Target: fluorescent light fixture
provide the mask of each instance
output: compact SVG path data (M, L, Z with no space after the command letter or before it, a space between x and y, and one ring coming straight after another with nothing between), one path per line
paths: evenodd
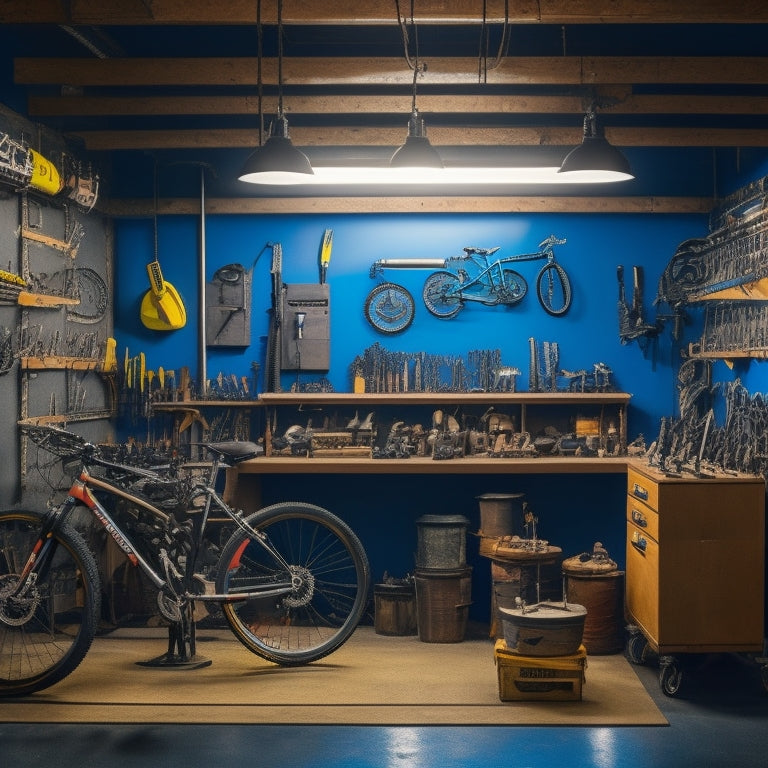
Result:
M559 167L485 167L405 168L350 166L325 166L313 165L313 175L295 175L291 181L268 181L266 176L257 183L266 184L302 184L314 186L325 185L335 186L358 185L383 186L410 185L478 186L493 185L568 185L600 182L601 178L591 178L585 173L561 173Z
M584 116L584 133L581 145L572 150L565 158L558 172L575 183L606 183L629 180L634 178L628 161L621 151L607 141L602 128L598 127L595 111L591 110Z

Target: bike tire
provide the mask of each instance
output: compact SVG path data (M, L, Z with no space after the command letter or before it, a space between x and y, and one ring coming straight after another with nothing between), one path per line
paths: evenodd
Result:
M101 601L100 579L95 559L81 535L67 524L62 524L52 534L56 548L49 565L23 599L12 599L10 594L40 534L42 517L34 512L10 511L0 514L0 697L21 696L45 689L62 680L75 670L87 654L97 630Z
M507 269L503 269L503 276L507 290L506 295L502 303L512 306L520 302L524 298L527 293L528 287L527 282L521 274L513 270Z
M378 285L371 290L364 303L364 314L369 323L376 329L384 333L393 334L403 332L412 324L415 314L415 303L409 291L403 286L389 282Z
M359 540L349 526L329 511L314 505L300 502L281 502L258 511L247 518L247 524L264 536L291 568L288 576L296 579L293 591L283 596L222 603L222 611L233 633L250 651L267 660L283 666L301 666L320 659L338 649L352 634L364 612L368 599L370 572L367 556ZM286 579L285 568L253 537L238 529L224 546L219 560L216 584L216 593L229 595Z
M562 266L555 262L550 262L542 268L537 277L537 295L542 308L549 314L553 316L560 316L565 314L571 306L572 298L572 291L569 278Z
M90 268L78 267L74 269L74 277L77 282L76 293L81 303L67 307L68 319L83 323L97 323L103 318L106 312L108 303L108 291L106 283L99 273Z
M457 296L445 296L449 291L453 291L460 281L456 275L447 271L438 271L431 274L426 278L422 292L422 297L428 312L441 319L449 319L455 317L463 307L463 301Z

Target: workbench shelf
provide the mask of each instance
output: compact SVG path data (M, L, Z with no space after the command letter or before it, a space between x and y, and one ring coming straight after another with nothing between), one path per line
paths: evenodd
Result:
M626 455L596 456L533 456L506 458L478 454L445 460L416 455L405 458L374 458L370 455L292 455L290 451L269 455L270 433L281 434L293 424L322 425L327 417L338 427L357 417L363 419L373 410L381 424L389 424L398 419L430 418L437 408L459 419L466 415L481 416L491 408L493 413L509 414L519 427L526 426L530 429L550 423L555 416L569 426L578 414L588 414L594 418L615 419L622 447L626 445L626 412L631 394L618 392L582 393L483 392L479 393L262 393L259 398L265 424L265 455L241 463L227 471L226 496L233 505L250 510L258 509L261 497L261 478L266 476L295 475L473 475L626 474Z
M161 435L169 437L173 446L192 459L203 460L207 457L201 443L231 440L246 440L257 441L261 439L263 427L261 416L264 406L257 400L209 400L197 399L151 402L151 412L152 422L150 430L154 439Z
M258 399L265 409L265 456L241 466L241 472L258 472L269 467L271 472L315 471L321 461L326 471L379 473L505 472L512 466L535 472L557 471L557 467L567 467L576 462L585 472L589 466L610 467L614 459L625 455L627 443L627 408L631 395L623 392L470 392L356 393L286 393L262 393ZM427 451L391 457L380 449L394 428L401 423L427 432L450 419L455 427L468 434L466 447L448 462L437 460ZM610 444L610 450L582 455L574 448L570 456L560 448L554 456L546 455L542 447L535 451L494 451L495 445L489 444L502 432L515 435L528 434L532 439L547 434L579 434L593 437L592 443ZM321 448L304 452L279 449L280 438L290 431L304 429ZM343 446L335 449L330 446L335 436ZM368 427L362 436L357 433L362 423Z

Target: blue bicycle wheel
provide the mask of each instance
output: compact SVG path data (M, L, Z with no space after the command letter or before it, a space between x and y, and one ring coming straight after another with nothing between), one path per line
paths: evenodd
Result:
M456 316L463 307L463 303L459 296L454 293L460 282L456 275L447 271L437 271L427 277L424 284L422 295L425 305L429 312L440 319L449 319Z

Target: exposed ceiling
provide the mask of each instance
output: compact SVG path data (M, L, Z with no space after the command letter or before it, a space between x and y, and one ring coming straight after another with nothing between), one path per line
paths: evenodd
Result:
M594 102L609 140L626 151L631 161L666 163L685 149L694 164L706 160L701 182L711 186L712 154L735 156L768 148L768 3L709 0L379 0L282 0L282 95L293 141L321 165L351 157L383 162L404 139L411 105L414 61L427 67L417 79L417 105L426 121L428 136L451 163L478 158L546 156L557 160L581 139L583 110ZM253 148L277 107L279 46L276 23L278 0L238 0L216 3L204 0L6 0L0 4L1 102L80 141L89 152L106 152L118 164L146 155L206 159L228 178ZM670 194L641 185L629 189L634 194ZM221 193L238 196L244 190L222 188ZM671 194L694 194L682 188Z

